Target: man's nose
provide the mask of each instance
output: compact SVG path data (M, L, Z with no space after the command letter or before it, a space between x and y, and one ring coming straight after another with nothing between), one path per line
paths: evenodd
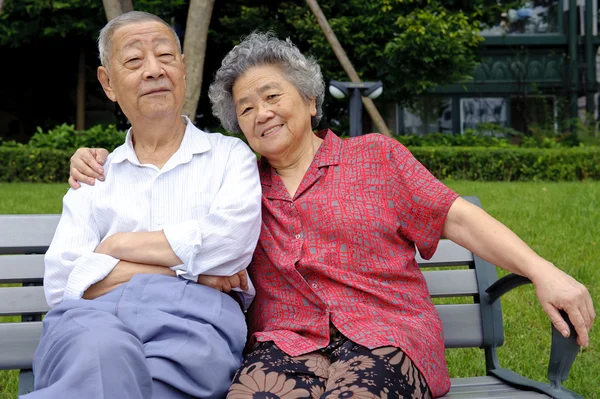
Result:
M161 77L164 73L162 65L158 59L154 56L150 56L146 58L144 68L145 66L144 75L144 79L155 79Z

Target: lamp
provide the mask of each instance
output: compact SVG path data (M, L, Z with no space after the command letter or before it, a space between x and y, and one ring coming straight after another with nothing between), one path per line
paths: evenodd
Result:
M353 137L362 135L362 97L367 97L373 99L377 98L382 94L383 90L382 82L340 82L335 80L331 80L329 86L329 91L332 96L339 99L349 97L350 99L349 115L350 119L350 136Z

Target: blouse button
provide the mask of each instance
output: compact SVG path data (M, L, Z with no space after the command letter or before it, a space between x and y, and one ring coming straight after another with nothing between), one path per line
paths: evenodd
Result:
M288 206L291 208L294 206L293 202L290 202Z
M296 234L295 237L296 239L300 239L301 238L301 234Z
M317 289L318 285L317 283L313 283L312 286L314 289Z

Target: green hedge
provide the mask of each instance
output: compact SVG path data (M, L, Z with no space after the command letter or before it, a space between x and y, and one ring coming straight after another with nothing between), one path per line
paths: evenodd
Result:
M515 147L507 148L454 147L412 147L411 151L418 160L422 163L439 179L455 179L493 181L573 181L585 179L600 180L600 147L580 147L557 149L532 149Z
M592 147L553 149L529 149L516 147L502 148L476 147L410 147L411 152L439 179L454 179L496 181L573 181L585 179L600 180L600 147ZM68 178L68 168L72 151L24 147L0 147L0 181L9 182L66 182Z
M66 182L68 178L70 157L72 152L43 148L32 148L24 146L22 147L0 147L0 181L5 182L42 182L46 183L57 182Z

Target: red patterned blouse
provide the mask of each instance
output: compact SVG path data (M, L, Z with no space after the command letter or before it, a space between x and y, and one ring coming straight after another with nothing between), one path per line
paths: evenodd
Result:
M400 347L411 359L424 375L434 396L441 396L450 389L450 382L444 354L443 332L441 322L429 296L425 280L415 261L415 244L424 258L430 258L435 252L449 208L458 195L437 180L397 141L378 134L373 134L342 140L329 130L318 133L324 139L294 197L290 197L281 179L263 158L260 165L263 194L263 223L260 238L249 271L257 290L257 295L249 311L250 328L253 340L273 342L292 357L323 348L328 344L330 322L351 341L369 348L388 346Z

